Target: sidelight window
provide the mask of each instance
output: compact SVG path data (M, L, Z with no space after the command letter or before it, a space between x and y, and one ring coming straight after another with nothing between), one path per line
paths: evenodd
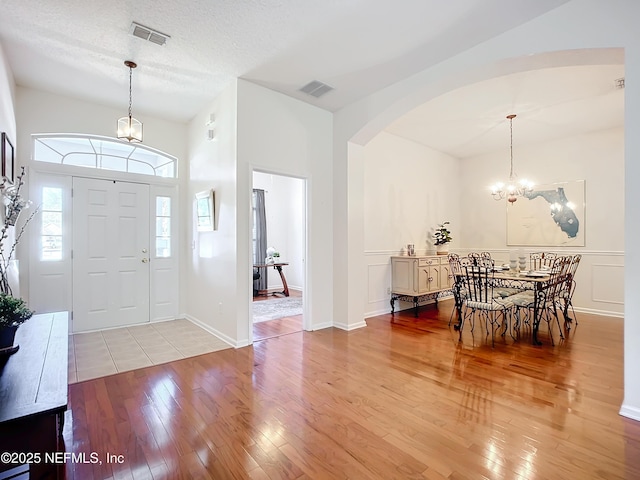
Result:
M156 199L156 215L155 219L156 223L156 237L155 241L156 249L156 257L171 257L171 197L159 196Z
M62 201L62 188L43 187L42 192L42 202L41 209L42 213L41 236L41 259L45 261L55 261L62 260L63 226Z

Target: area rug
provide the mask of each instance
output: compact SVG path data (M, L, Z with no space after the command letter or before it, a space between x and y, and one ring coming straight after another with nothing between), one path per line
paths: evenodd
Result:
M282 298L276 298L268 300L264 300L253 302L253 322L256 323L280 318L293 316L302 314L302 297L284 297Z

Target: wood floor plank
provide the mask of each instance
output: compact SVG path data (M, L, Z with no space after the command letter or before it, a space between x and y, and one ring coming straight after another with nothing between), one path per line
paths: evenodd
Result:
M531 329L523 328L519 339L500 337L493 348L481 322L459 334L448 323L452 302L444 301L435 306L420 307L417 319L411 310L367 319L368 327L349 332L336 329L292 333L255 342L251 347L227 350L70 385L70 405L63 437L67 451L123 454L126 463L106 465L67 463L67 478L82 480L116 478L312 479L339 478L376 479L402 478L441 479L640 479L640 424L617 414L623 398L622 319L578 314L578 323L560 339L555 325L553 347L545 324L540 331L541 346L531 345Z

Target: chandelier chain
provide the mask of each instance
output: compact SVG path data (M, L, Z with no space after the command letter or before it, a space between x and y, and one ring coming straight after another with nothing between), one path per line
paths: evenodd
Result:
M513 180L513 175L514 177L513 170L513 118L510 118L510 170L510 180Z
M506 198L509 203L515 203L518 197L526 196L532 191L533 185L532 183L524 179L517 181L517 176L514 172L513 161L513 119L517 116L514 114L510 114L505 118L509 119L510 139L510 171L508 183L506 185L500 182L491 187L491 195L495 200L499 200Z
M132 117L132 81L133 69L137 67L136 63L130 60L126 60L124 63L129 69L129 94L128 115L119 119L117 125L117 137L122 140L126 140L130 142L142 142L142 122Z
M132 68L133 67L129 66L130 73L129 84L129 101L128 114L131 119L132 115Z

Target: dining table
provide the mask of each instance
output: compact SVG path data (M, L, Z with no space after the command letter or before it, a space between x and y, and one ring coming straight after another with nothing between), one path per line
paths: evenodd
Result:
M532 342L536 345L541 345L542 343L538 338L538 333L540 322L542 318L543 308L546 303L549 281L552 277L548 271L516 271L503 269L494 272L494 287L499 286L517 288L521 290L533 290L533 309L534 315L532 329Z
M550 272L546 271L523 271L501 268L494 268L492 279L494 288L498 287L515 288L521 290L531 290L534 292L532 309L533 307L532 343L536 345L541 345L542 343L538 338L538 331L543 312L543 308L546 302L548 289L551 277ZM458 318L462 320L462 311L463 301L457 301L455 307L458 311ZM458 285L461 283L457 281L454 284ZM460 329L460 320L457 326ZM458 292L458 298L460 298L460 292Z

